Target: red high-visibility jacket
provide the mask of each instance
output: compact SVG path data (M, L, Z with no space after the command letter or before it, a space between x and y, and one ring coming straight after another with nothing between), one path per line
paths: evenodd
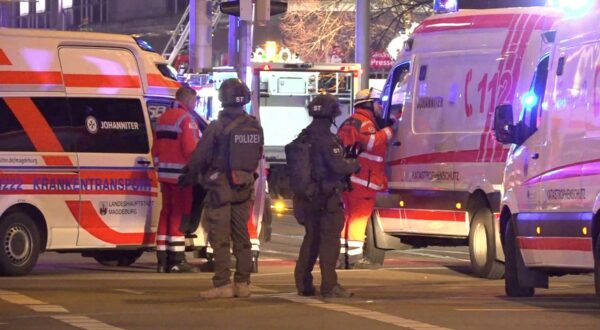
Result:
M171 183L176 184L180 175L183 173L183 167L188 163L201 135L200 131L192 115L181 105L179 108L172 108L168 110L157 119L154 135L153 153L156 166L158 170L158 181L165 183Z
M362 151L358 157L359 163L361 167L360 171L351 177L352 183L363 186L375 191L383 190L387 188L387 178L385 174L385 164L387 147L387 143L393 136L393 130L390 126L377 131L374 114L367 109L357 108L356 112L344 122L338 131L338 137L341 139L344 146L353 146L356 142L360 143Z

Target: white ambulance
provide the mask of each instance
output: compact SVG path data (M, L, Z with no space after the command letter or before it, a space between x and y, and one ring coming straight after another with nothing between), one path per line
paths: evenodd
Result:
M383 262L384 250L435 245L468 245L473 272L481 277L500 278L504 272L504 257L500 243L497 217L504 164L508 149L495 141L492 130L494 106L500 102L519 105L521 96L529 89L529 79L536 66L543 44L541 34L548 29L560 15L555 8L531 7L475 10L468 10L434 15L424 21L406 42L398 63L391 71L383 94L384 110L391 116L399 118L396 137L388 149L388 169L389 191L378 195L376 209L367 230L366 257L375 262Z
M0 272L4 275L24 275L32 269L41 251L78 252L93 250L101 260L104 252L117 252L133 263L145 249L154 245L160 204L156 203L159 189L150 151L151 143L151 129L144 99L143 80L145 76L142 51L131 37L105 34L30 30L0 29L0 241Z
M506 261L505 288L508 296L532 296L536 288L548 288L548 276L594 271L596 294L600 295L600 188L600 35L597 28L600 17L600 10L593 0L566 3L566 17L545 34L545 38L553 43L551 49L538 60L537 70L529 78L530 89L522 105L501 105L496 110L494 124L497 140L511 145L504 176L500 222Z

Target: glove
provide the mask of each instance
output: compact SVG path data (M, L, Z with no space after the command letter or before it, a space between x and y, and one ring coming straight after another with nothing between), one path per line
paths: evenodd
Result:
M177 184L180 188L184 188L189 185L189 180L187 179L187 175L183 174L178 177Z
M177 183L180 188L184 188L184 187L192 185L193 183L191 180L192 175L191 175L189 167L187 165L182 169L183 173L183 174L178 177Z

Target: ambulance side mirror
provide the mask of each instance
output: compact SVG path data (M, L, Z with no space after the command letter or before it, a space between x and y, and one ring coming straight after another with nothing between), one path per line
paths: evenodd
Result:
M500 143L505 144L517 143L515 126L513 122L513 112L512 105L508 104L503 104L496 107L494 114L494 119L493 128L495 135L496 140Z

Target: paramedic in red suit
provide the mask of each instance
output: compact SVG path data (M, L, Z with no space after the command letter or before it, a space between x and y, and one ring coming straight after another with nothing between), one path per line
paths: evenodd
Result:
M385 172L385 161L388 141L392 138L394 131L391 125L386 127L381 127L382 106L379 97L379 93L372 89L363 89L356 94L354 105L355 113L345 121L338 130L338 136L346 148L357 147L361 151L358 157L361 170L351 176L352 190L343 192L343 197L345 208L345 225L341 235L341 249L339 267L344 268L361 268L375 266L370 264L368 260L363 258L363 248L367 223L375 205L375 194L387 188L387 180Z
M177 180L183 173L184 166L188 163L201 135L200 131L191 112L196 106L196 91L188 87L180 87L176 93L175 105L159 117L156 124L153 154L158 171L158 179L161 184L162 200L162 207L159 220L157 236L157 257L158 261L157 272L194 272L198 270L185 262L185 234L181 230L181 225L188 222L192 205L192 186L180 187Z

